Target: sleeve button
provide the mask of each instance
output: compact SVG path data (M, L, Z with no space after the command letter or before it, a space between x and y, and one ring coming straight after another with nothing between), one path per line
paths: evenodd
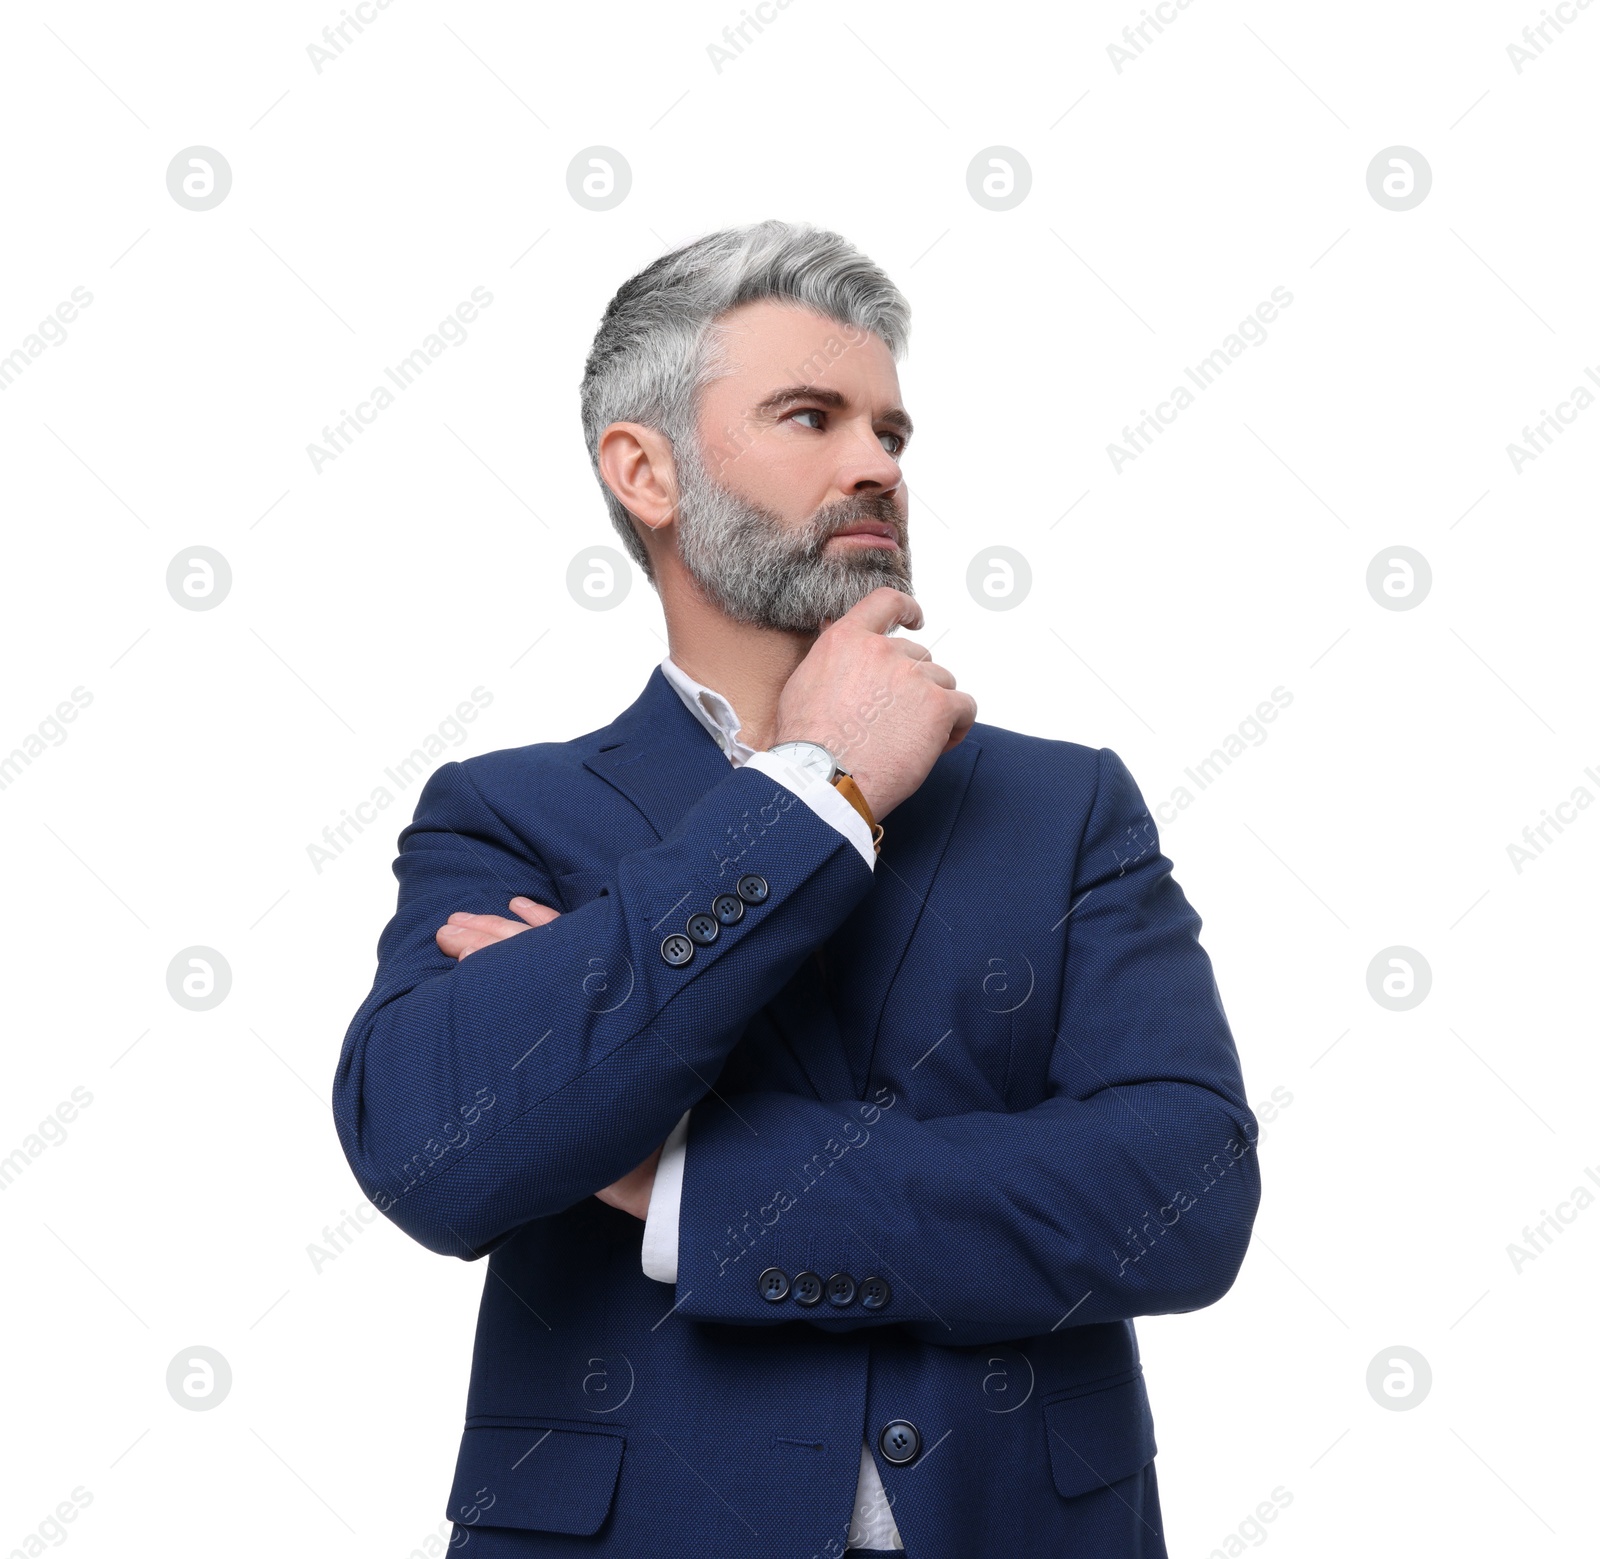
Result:
M700 946L707 946L716 940L720 930L720 923L712 914L702 911L689 916L684 929L691 941Z
M823 1283L819 1275L808 1270L797 1273L793 1281L793 1296L796 1303L808 1308L820 1302L823 1296Z
M660 946L661 957L669 965L677 967L687 964L693 957L695 948L693 942L686 936L681 933L673 933L664 938Z
M759 905L765 902L769 896L769 886L765 878L757 874L752 873L741 876L735 885L738 898L748 905Z

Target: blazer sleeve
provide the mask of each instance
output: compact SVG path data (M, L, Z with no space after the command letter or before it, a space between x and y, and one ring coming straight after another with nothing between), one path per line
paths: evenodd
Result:
M1135 781L1114 751L1100 750L1095 793L1077 857L1047 1099L1025 1111L967 1113L919 1120L885 1088L868 1100L829 1101L761 1090L708 1101L693 1111L684 1167L676 1309L686 1317L754 1326L803 1320L827 1331L897 1324L923 1342L974 1345L1045 1334L1057 1328L1196 1309L1218 1300L1232 1284L1244 1257L1260 1193L1255 1117L1246 1103L1238 1058L1194 911L1177 885ZM889 1283L890 1300L878 1310L769 1301L757 1279L776 1253L814 1253L817 1261Z
M851 842L768 776L732 769L689 808L671 837L619 860L615 891L456 962L438 947L434 934L455 910L503 914L511 896L560 902L545 860L487 802L464 763L450 762L431 773L419 797L415 819L399 835L397 909L379 939L376 981L345 1033L331 1093L337 1134L360 1187L387 1216L428 1249L470 1260L490 1252L523 1223L562 1211L638 1166L714 1081L750 1016L778 992L826 929L840 924L871 886L872 874ZM762 879L766 896L680 965L665 960L661 942L692 914L750 877Z

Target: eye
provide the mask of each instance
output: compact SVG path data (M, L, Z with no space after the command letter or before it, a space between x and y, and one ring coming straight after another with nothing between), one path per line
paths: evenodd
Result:
M823 408L813 407L800 407L788 413L788 419L815 418L817 422L802 424L816 431L825 431L828 413ZM886 451L897 458L903 454L907 446L908 440L904 435L894 432L885 432L877 435Z

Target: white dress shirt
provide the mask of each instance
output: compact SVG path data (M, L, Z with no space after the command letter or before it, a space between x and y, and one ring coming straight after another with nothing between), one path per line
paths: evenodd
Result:
M784 785L854 844L870 869L876 864L870 829L861 814L831 784L803 774L769 752L755 751L739 740L740 720L726 698L691 678L668 657L660 663L664 676L735 767L751 767ZM666 1139L659 1162L645 1221L641 1264L646 1275L665 1283L677 1282L679 1214L690 1111L685 1112ZM904 1550L876 1465L864 1439L855 1499L846 1548Z

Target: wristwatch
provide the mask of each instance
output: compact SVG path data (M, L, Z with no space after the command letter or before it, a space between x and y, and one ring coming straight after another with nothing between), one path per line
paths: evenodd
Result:
M771 753L783 757L803 773L817 781L832 784L866 821L872 834L874 852L880 852L884 829L875 819L863 794L848 770L844 769L830 751L821 744L804 740L794 740L780 743L769 749Z

